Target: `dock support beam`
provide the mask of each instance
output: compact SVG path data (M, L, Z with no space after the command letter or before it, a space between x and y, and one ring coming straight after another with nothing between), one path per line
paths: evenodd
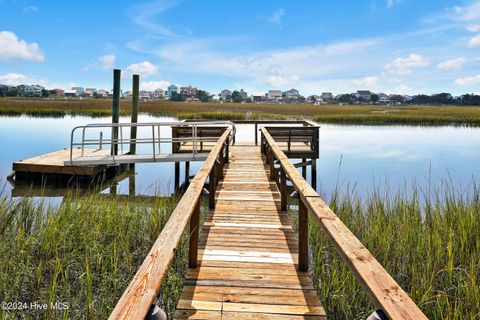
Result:
M180 175L180 164L179 162L175 162L174 176L175 182L175 191L179 189Z
M299 231L298 238L299 239L298 246L298 271L308 271L308 210L303 201L301 197L299 200L298 227L298 233Z
M214 166L210 172L209 179L209 207L210 209L214 209L215 208L216 186L216 168L217 166L215 162Z
M306 178L307 170L306 166L302 166L302 176L305 180ZM307 161L304 157L302 160L302 163L305 163Z
M133 75L132 80L132 100L131 119L131 123L133 124L138 122L138 113L139 91L139 75ZM136 126L132 126L130 132L130 137L131 141L130 148L130 154L136 154L136 146L137 132L137 128Z
M197 200L194 210L190 219L190 228L189 251L189 268L197 268L198 254L199 231L200 213L200 200Z
M184 182L187 187L189 185L190 169L190 161L185 161L185 175Z
M119 124L120 99L120 92L121 70L119 69L114 69L113 82L113 92L112 115L112 124ZM118 127L112 127L112 140L114 140L111 147L111 155L118 155Z

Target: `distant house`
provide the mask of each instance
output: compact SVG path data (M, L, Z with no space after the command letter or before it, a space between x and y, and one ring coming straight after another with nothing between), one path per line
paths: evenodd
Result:
M65 90L58 88L52 90L56 93L56 95L60 96L64 96Z
M284 92L283 93L284 98L288 100L298 100L300 97L299 91L293 88L289 90Z
M194 99L197 93L197 88L190 85L189 86L183 87L180 88L180 94L182 94L185 98Z
M178 93L178 87L172 84L173 85L171 85L167 88L167 92L166 93L168 97L171 97L174 92L177 93Z
M388 95L384 93L379 93L378 96L378 103L382 104L386 104L390 103L390 99Z
M160 99L165 97L165 90L158 88L160 89L156 89L153 93L153 97L157 99Z
M101 90L97 90L94 95L95 98L108 98L109 94L106 90L100 89Z
M71 90L73 90L77 92L77 96L81 96L85 91L86 90L82 87L72 87Z
M147 91L143 90L141 91L139 91L139 99L142 100L149 100L153 97L153 93L151 91Z
M37 85L20 85L16 87L20 96L31 97L41 97L42 95L42 90L44 90L44 87Z
M65 90L64 92L64 96L67 97L77 97L79 96L76 90Z
M221 91L219 95L219 100L223 102L229 102L231 100L231 96L232 92L230 90L226 89L225 89Z
M265 93L257 91L255 92L253 92L251 97L253 102L261 102L265 100L266 98L266 97Z
M307 102L312 103L316 103L317 101L321 101L321 96L317 95L311 95L307 97Z
M280 90L269 90L268 92L268 96L267 96L269 101L281 101L282 99L282 91Z
M366 90L358 90L355 95L358 99L362 99L366 101L370 101L372 94L370 91Z
M132 95L132 91L125 91L123 97L126 99L131 99L133 94Z

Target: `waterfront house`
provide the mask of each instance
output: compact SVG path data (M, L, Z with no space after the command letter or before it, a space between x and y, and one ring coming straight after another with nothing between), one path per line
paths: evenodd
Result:
M173 85L168 86L166 94L169 97L171 97L174 92L178 93L178 87L172 84Z
M268 93L268 100L273 102L277 102L282 100L282 91L280 90L269 90Z
M231 99L231 94L232 94L230 90L226 89L225 89L221 91L219 95L219 100L223 102L229 102Z

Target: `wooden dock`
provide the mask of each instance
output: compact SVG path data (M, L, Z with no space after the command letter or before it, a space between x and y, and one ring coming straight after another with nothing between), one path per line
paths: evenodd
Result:
M223 180L219 183L215 206L208 214L199 238L198 267L189 269L174 319L325 319L326 315L318 299L310 278L307 272L297 271L296 264L298 257L298 244L287 212L280 210L280 193L275 183L269 176L269 168L264 162L259 148L253 145L231 146L230 161L225 167Z
M196 174L146 257L108 319L166 319L156 305L158 293L185 234L189 232L188 272L183 290L174 315L175 319L320 319L327 317L319 301L308 273L308 235L309 215L320 226L369 297L376 310L371 316L375 319L399 319L422 320L427 319L415 303L367 249L343 223L302 176L270 134L268 128L262 127L261 146L243 145L230 146L231 130L225 130ZM298 194L298 238L294 235L289 217L286 212L288 199L286 183L288 177ZM207 178L209 191L209 211L202 229L200 223L200 200Z

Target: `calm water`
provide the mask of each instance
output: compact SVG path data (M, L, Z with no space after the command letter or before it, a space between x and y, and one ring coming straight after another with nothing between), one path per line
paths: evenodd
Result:
M392 191L415 180L421 186L427 186L429 182L436 184L451 178L456 188L464 188L476 177L480 176L480 128L442 127L372 126L350 126L321 124L320 133L320 158L317 163L318 190L321 194L329 196L339 180L342 186L355 184L359 194L364 195L373 189L375 185L383 185L387 180ZM61 119L49 118L14 117L0 117L0 175L6 193L11 194L11 185L4 179L11 171L12 162L69 147L71 129L75 126L90 123L102 123L109 122L111 118L66 117ZM136 165L136 194L171 194L174 186L173 163L157 163ZM253 141L254 128L249 125L237 125L237 141ZM138 122L176 121L172 118L161 118L141 115ZM117 193L128 193L128 178L119 183ZM191 174L195 173L202 163L191 163ZM169 136L169 128L162 132L162 136ZM182 166L180 182L185 178ZM120 122L128 122L129 118L121 118ZM308 177L310 181L310 170L308 170Z

